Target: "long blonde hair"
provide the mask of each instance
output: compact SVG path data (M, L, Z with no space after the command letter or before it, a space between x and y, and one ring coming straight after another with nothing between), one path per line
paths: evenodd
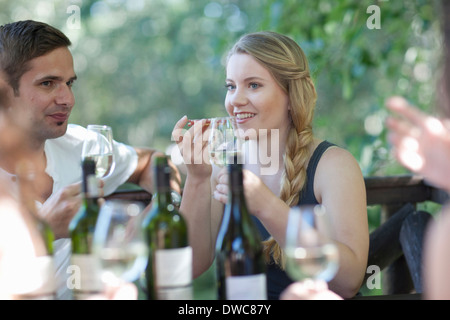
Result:
M306 172L307 162L309 158L309 148L313 141L312 123L317 96L315 88L311 79L309 67L306 57L303 51L295 41L288 37L274 32L265 31L244 35L233 47L228 55L228 60L234 53L244 53L250 55L269 71L277 83L287 94L289 99L291 124L288 134L284 159L285 171L282 178L280 198L291 207L298 204L301 191L305 185L307 176ZM283 250L272 237L263 242L265 255L269 262L271 256L280 267L284 268L285 262Z

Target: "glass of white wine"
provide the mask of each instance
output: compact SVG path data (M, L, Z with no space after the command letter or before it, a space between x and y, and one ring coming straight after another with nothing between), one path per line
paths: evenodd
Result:
M236 117L219 117L210 119L210 130L208 142L209 148L210 161L215 164L222 167L226 165L236 156L240 159L242 150L242 140L237 136Z
M139 278L146 267L148 259L148 249L144 234L141 227L144 211L144 207L141 203L117 199L106 201L101 207L95 229L93 239L93 252L99 258L102 269L102 281L110 286L119 285L124 282L133 282Z
M337 246L332 239L332 233L328 214L322 205L303 205L290 208L286 236L285 250L286 256L286 270L292 279L298 281L303 281L308 279L321 280L328 282L334 278L339 266L339 255Z
M82 155L82 159L89 158L93 159L96 164L96 174L97 178L105 178L113 172L115 165L113 147L113 136L111 127L104 125L94 125L92 124L87 126L88 134L83 144Z

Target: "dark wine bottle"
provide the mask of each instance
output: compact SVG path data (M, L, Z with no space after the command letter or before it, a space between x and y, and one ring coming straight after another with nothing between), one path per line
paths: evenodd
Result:
M145 272L147 296L149 300L189 300L193 298L192 279L192 248L189 246L187 224L184 218L172 203L170 184L170 174L171 170L166 157L157 157L153 165L156 193L153 199L152 207L143 221L143 225L149 249L149 257L147 267Z
M54 233L50 227L38 214L36 206L36 194L34 176L34 169L31 163L24 161L18 163L16 170L19 186L19 195L22 208L21 212L25 225L29 232L32 243L33 242L35 257L27 261L26 266L20 266L25 268L21 282L28 284L15 297L16 299L35 300L52 300L56 298L55 268L54 264L53 249ZM29 286L33 289L28 290Z
M248 211L244 195L242 165L238 163L236 156L234 160L228 164L229 182L229 188L228 201L224 209L224 213L216 242L216 259L217 291L219 300L267 300L266 267L263 252L262 243L257 229Z
M73 290L74 298L78 300L87 298L91 295L101 293L103 288L100 273L100 265L98 260L93 254L92 239L99 212L98 195L98 183L95 175L96 167L95 162L91 159L84 159L82 163L82 184L83 198L81 207L70 223L69 228L72 245L71 267L73 272L72 277L73 281L69 284Z

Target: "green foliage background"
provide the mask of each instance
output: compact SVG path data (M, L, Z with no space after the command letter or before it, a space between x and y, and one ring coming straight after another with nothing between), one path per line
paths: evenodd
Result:
M385 99L393 95L402 95L426 111L434 112L436 83L439 79L439 68L441 45L438 1L414 0L340 0L215 0L105 0L101 1L85 0L0 0L0 24L18 20L31 19L47 22L63 30L73 42L72 48L78 80L74 88L77 102L70 121L78 124L100 123L112 125L117 140L134 145L153 146L166 151L171 143L171 132L176 121L185 115L192 119L224 115L224 56L233 43L244 33L262 30L271 30L287 34L296 40L307 54L319 96L315 119L315 135L329 140L351 151L358 161L365 176L399 174L407 172L391 158L383 122L388 114L384 106ZM370 10L374 4L379 8L380 29L369 29L374 12ZM369 218L374 221L378 218L369 209Z
M18 0L14 1L0 0L0 24L25 19L45 21L61 29L71 38L76 71L79 77L74 89L77 101L70 121L81 124L102 123L113 125L115 139L135 145L154 146L164 150L170 143L170 134L175 122L185 114L191 118L210 117L224 114L223 102L225 94L223 57L232 44L244 33L262 30L273 30L292 36L302 47L308 56L319 95L315 120L315 132L319 137L328 139L350 150L358 160L365 175L377 175L401 173L402 169L390 158L383 125L387 113L384 107L385 99L394 94L404 95L414 103L428 110L434 104L434 92L440 48L440 27L438 21L437 1L413 0L406 1L344 0L340 1L324 0L311 1L287 0L216 0L106 0L102 1L82 0ZM367 8L376 4L380 10L380 29L368 29L367 22L374 13ZM72 9L75 5L80 11L78 29L73 23L78 17Z

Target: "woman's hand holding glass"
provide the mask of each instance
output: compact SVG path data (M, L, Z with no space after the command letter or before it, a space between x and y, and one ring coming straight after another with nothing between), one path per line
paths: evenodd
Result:
M207 145L208 141L206 137L205 131L207 131L208 125L207 119L197 120L194 124L193 120L188 120L187 116L184 116L176 123L172 132L172 138L175 142L186 166L191 175L198 177L210 177L211 173L211 167L208 161L204 161L208 158L207 151ZM188 129L184 128L188 125Z
M203 164L215 164L221 167L227 164L228 160L232 157L236 155L240 156L242 145L242 141L236 137L236 123L234 117L223 117L206 119L190 120L185 116L177 122L172 133L172 138L177 144L184 161L185 165L196 164L196 165ZM185 129L186 125L189 128ZM210 172L210 168L207 170Z

